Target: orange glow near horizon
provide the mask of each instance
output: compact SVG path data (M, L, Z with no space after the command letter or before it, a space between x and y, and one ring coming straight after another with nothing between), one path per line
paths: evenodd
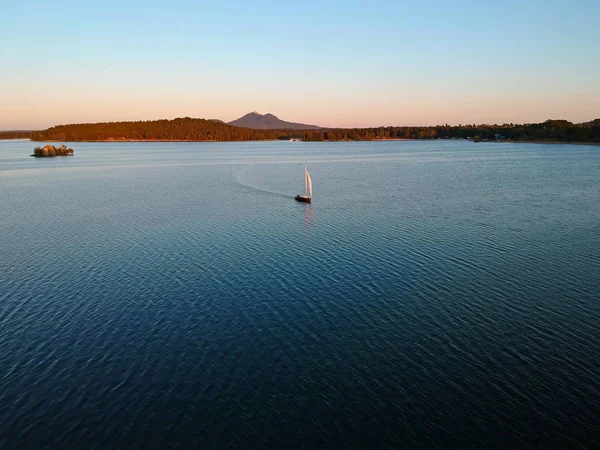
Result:
M521 98L517 95L501 97L497 96L462 98L457 95L436 96L419 94L400 96L396 98L373 95L354 95L330 97L324 95L308 100L301 97L288 97L283 103L280 97L276 99L196 94L187 98L175 98L168 96L147 96L114 92L106 95L83 93L55 96L42 96L35 92L29 92L24 95L8 95L0 107L0 129L42 129L61 124L139 120L171 119L177 117L215 118L229 122L251 111L274 114L283 120L329 127L351 128L385 126L490 123L526 123L541 122L547 119L565 119L574 122L588 121L600 117L600 96L583 93L575 97L542 96Z

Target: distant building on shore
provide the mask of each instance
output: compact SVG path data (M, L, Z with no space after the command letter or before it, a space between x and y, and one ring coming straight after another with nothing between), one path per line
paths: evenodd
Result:
M303 136L301 135L295 135L291 136L279 136L279 140L297 141L301 141L303 138Z

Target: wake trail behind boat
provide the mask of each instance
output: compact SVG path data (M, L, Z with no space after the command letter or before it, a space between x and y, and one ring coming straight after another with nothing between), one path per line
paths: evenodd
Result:
M237 184L246 188L250 190L262 193L280 197L285 198L294 198L294 196L283 193L270 190L257 186L247 182L243 178L243 173L245 172L245 168L240 170L234 170L232 173L233 177Z

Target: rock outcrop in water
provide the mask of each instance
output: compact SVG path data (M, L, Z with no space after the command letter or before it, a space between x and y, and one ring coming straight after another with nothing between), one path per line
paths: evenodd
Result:
M47 145L43 147L38 147L34 149L34 154L31 156L38 157L47 157L62 156L66 156L73 155L73 148L67 148L64 144L57 148L52 145Z

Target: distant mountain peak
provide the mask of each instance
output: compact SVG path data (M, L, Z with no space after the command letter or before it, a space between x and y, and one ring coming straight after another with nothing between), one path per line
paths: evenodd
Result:
M229 122L230 125L255 129L301 129L305 130L314 129L320 129L320 126L289 122L280 119L271 113L261 114L256 111L253 111L233 121Z

